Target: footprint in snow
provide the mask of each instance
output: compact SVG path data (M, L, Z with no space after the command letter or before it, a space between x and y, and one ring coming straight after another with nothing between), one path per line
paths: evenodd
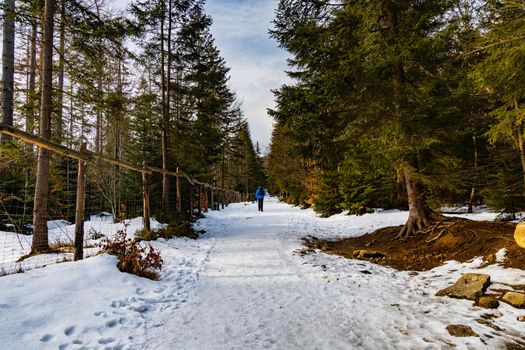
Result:
M53 335L49 334L45 334L45 335L41 337L40 341L43 342L48 342L52 340L53 339Z
M134 311L140 313L144 313L148 311L149 310L149 306L147 305L139 305L141 306L137 306L130 308Z
M106 327L111 328L115 327L119 322L118 320L114 319L109 321L105 323Z
M71 327L67 327L64 331L64 334L67 336L69 336L73 334L75 330L76 327L74 326L69 326Z
M102 345L108 344L115 341L115 339L113 338L102 338L98 340L98 343Z

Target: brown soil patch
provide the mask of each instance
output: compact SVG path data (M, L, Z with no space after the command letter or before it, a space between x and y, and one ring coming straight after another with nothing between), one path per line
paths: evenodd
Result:
M465 262L477 257L484 257L487 263L495 263L495 254L502 248L507 248L504 266L525 269L525 249L519 247L514 240L513 235L516 224L507 223L470 221L470 220L451 218L434 226L415 236L399 239L395 238L402 227L389 227L358 237L335 241L320 240L314 237L305 238L306 246L310 249L319 249L327 253L369 261L401 270L408 270L425 271L441 265L446 261L453 260ZM385 257L354 257L355 250L368 250L385 254Z

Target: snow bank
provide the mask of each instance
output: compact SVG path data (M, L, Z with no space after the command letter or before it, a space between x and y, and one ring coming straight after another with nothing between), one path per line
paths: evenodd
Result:
M17 262L21 257L28 254L31 250L32 235L24 235L11 232L6 232L0 231L0 274L9 274L45 266L56 263L73 260L73 253L44 254L32 257L20 263ZM91 216L89 221L84 222L84 241L87 246L94 247L99 243L102 236L108 236L110 237L120 230L125 230L130 237L134 236L136 232L143 229L143 221L142 217L131 219L118 223L113 223L112 219L104 215L97 214ZM75 226L67 221L63 220L53 220L48 222L48 229L49 243L56 246L69 245L73 245L74 241L74 232ZM158 229L165 226L152 217L151 222L152 229ZM97 253L98 249L94 248L87 248L85 251L85 257L90 256Z

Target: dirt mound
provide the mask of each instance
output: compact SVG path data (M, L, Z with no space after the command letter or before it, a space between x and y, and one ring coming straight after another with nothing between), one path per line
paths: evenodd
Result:
M493 263L496 259L495 255L502 247L507 249L505 257L504 266L525 269L525 249L519 247L514 240L513 236L516 225L510 223L474 221L452 218L447 220L440 222L415 236L408 237L403 239L395 239L402 227L389 227L358 237L335 241L320 240L314 237L305 238L306 247L313 249L320 249L325 252L350 258L362 259L403 270L415 270L419 271L428 270L441 265L446 261L453 260L464 262L480 256L485 258L488 263ZM381 254L363 254L367 251Z

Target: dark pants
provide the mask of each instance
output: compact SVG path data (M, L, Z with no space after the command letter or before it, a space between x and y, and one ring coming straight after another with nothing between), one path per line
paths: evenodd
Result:
M263 211L263 203L264 199L257 199L258 201L258 209L259 211Z

